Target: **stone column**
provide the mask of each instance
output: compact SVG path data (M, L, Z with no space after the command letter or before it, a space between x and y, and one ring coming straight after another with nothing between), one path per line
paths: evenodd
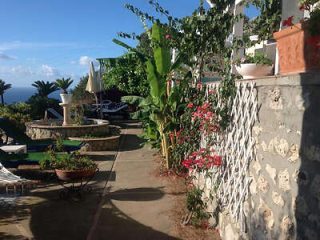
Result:
M62 103L58 104L63 107L63 126L66 126L70 124L70 107L69 109L70 104Z

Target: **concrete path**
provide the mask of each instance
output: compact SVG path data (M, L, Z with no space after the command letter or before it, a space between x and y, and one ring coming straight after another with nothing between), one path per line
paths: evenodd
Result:
M169 217L174 204L174 197L166 187L166 182L155 176L157 165L154 160L156 152L148 147L140 147L141 141L137 136L141 131L136 124L128 124L127 128L123 129L123 137L120 144L119 152L103 152L90 154L99 165L100 171L93 180L91 184L95 190L80 201L71 200L67 201L59 199L60 186L54 183L41 186L27 196L17 198L15 206L2 208L0 203L0 239L66 239L70 240L79 239L93 240L98 239L124 239L128 240L133 239L179 239L174 237L174 224Z
M169 218L170 212L173 207L173 197L168 193L165 182L159 178L155 177L157 167L154 159L155 151L150 149L148 146L140 147L141 141L137 135L142 133L140 128L132 128L127 128L124 133L124 137L119 150L113 169L115 176L115 181L109 181L104 192L102 200L95 216L94 222L88 236L88 240L101 239L148 239L152 240L163 239L177 239L172 236L174 224Z

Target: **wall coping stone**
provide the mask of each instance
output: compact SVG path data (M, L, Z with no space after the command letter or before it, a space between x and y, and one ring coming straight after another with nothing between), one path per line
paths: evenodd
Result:
M257 87L262 86L293 86L314 85L320 85L320 73L312 72L314 73L304 73L288 75L282 75L268 76L260 78L253 79L247 80L238 80L235 82L255 82Z
M89 119L87 120L91 120L95 122L94 124L80 125L75 125L77 124L64 126L60 125L43 125L44 123L43 120L38 120L31 122L26 123L26 124L29 128L33 128L50 129L75 129L88 128L92 128L98 126L96 125L103 126L108 126L110 121L98 119ZM43 124L41 124L42 122Z

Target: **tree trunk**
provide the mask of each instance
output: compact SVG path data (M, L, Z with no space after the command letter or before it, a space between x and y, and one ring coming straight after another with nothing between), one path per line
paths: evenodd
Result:
M4 98L2 93L1 96L1 104L4 105Z

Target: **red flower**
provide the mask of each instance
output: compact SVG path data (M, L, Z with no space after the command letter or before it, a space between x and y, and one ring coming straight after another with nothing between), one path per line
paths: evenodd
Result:
M306 39L306 43L316 48L320 48L320 37L319 35L317 36L312 36Z
M197 83L197 89L202 89L202 83Z
M292 16L291 15L288 19L284 20L283 19L282 25L285 26L289 27L294 25L293 22L292 23L294 17Z
M187 106L187 108L193 108L194 104L193 103L189 103Z
M165 35L166 40L167 39L171 39L172 38L171 35L167 34L168 35Z
M215 156L214 157L214 165L219 166L221 166L222 162L222 157L217 155Z

